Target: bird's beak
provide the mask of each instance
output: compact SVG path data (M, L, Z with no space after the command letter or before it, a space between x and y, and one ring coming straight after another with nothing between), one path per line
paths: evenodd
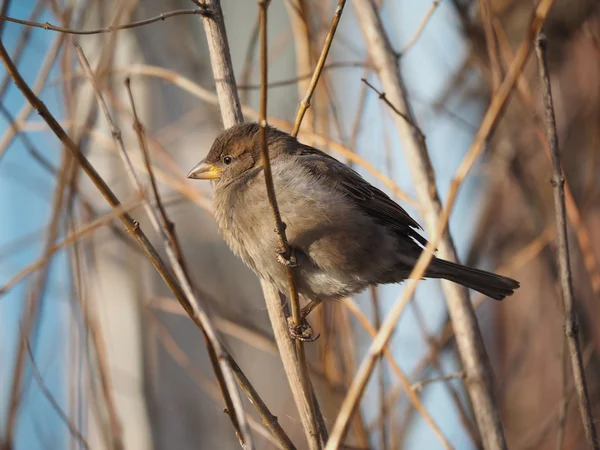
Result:
M201 161L188 173L187 178L194 179L211 180L220 178L221 173L221 169L212 164Z

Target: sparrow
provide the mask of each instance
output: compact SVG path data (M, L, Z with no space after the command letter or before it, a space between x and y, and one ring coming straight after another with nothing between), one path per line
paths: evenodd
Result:
M297 290L301 298L308 302L301 315L303 319L321 302L339 299L359 293L370 286L403 282L408 278L427 241L418 231L423 229L406 211L385 193L372 185L356 172L328 154L300 142L292 136L273 127L267 127L266 134L276 197L289 245L295 255ZM286 268L275 255L278 242L265 184L259 127L258 123L242 123L223 131L215 140L207 156L190 171L187 178L213 181L213 206L217 224L221 234L233 252L261 278L283 293L289 289ZM441 259L434 256L425 274L426 278L446 279L475 290L496 300L502 300L520 286L514 279Z

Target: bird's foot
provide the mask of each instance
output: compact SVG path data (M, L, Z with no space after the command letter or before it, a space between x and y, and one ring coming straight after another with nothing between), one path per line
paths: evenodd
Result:
M277 256L277 261L284 266L288 268L294 268L298 267L297 261L295 257L292 255L288 258L287 258L278 250L276 250Z
M305 342L314 342L319 338L320 334L317 334L315 337L312 327L308 323L304 317L303 317L298 325L295 324L292 317L288 317L287 320L289 333L291 338Z

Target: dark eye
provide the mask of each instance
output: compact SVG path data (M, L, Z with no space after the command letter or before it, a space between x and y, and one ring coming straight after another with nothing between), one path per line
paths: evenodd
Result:
M230 156L224 156L223 159L224 164L229 165L232 161L232 157Z

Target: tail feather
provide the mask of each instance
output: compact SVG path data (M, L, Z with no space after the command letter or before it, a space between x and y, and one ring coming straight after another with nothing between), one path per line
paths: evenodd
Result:
M513 279L482 270L469 267L436 258L432 261L425 277L436 278L441 278L449 280L479 292L487 296L496 300L501 300L508 296L512 295L516 289L520 287L519 282Z

